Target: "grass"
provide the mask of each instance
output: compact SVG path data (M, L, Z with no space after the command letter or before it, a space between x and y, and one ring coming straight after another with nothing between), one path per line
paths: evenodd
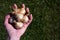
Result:
M3 25L4 20L4 16L10 12L11 10L9 7L15 3L19 6L21 6L22 2L23 3L27 6L25 7L29 7L30 9L31 14L33 14L33 20L31 24L29 26L25 33L21 38L21 40L60 40L60 0L0 0L0 40L6 40L7 36L8 36L7 33L7 32L4 26Z

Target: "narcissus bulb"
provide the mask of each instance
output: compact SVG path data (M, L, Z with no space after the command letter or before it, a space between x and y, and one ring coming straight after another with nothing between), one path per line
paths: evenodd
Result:
M22 9L18 9L14 10L14 13L17 14L23 14L23 16L26 12L24 8L20 8Z
M20 11L20 13L24 15L26 12L24 8L21 8Z
M23 27L23 23L21 22L15 22L15 27L18 29Z
M9 20L9 23L13 23L14 19L12 16Z
M24 16L23 18L23 22L28 22L29 18L28 20L28 16Z
M23 19L23 15L21 14L16 14L16 17L18 21L22 20Z

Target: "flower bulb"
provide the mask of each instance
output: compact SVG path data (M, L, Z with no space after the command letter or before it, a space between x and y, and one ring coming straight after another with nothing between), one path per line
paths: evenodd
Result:
M28 16L24 16L23 18L23 22L28 22Z
M20 13L24 15L26 11L24 10L26 9L22 8L20 9Z
M18 21L22 20L23 19L23 15L21 14L17 14L16 16Z
M22 28L23 27L23 23L21 22L16 22L16 26L15 24L16 28Z

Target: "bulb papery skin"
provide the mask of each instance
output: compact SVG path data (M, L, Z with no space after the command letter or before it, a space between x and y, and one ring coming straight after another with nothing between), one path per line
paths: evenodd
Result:
M16 22L16 25L15 25L17 29L22 28L23 27L23 23L21 22Z
M23 19L24 24L26 22L28 22L29 18L28 20L28 16L24 16Z
M23 15L21 14L17 14L16 17L18 21L22 20L23 19Z
M14 13L17 14L23 14L23 16L26 12L27 11L23 8L19 9L14 10Z
M24 8L21 8L20 11L20 13L24 15L26 12Z
M19 14L20 13L20 9L16 9L15 11L14 9L15 14Z
M13 20L14 22L14 18L12 16L9 20L9 23L14 23Z

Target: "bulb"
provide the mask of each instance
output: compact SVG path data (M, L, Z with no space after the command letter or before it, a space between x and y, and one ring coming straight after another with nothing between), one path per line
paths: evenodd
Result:
M16 16L18 21L22 20L23 19L23 15L21 14L17 14Z
M13 23L14 19L12 16L9 20L9 23Z
M25 12L26 12L24 8L20 8L22 9L16 9L14 12L17 14L23 14L24 16Z
M20 13L24 15L25 13L26 12L24 8L21 8Z
M12 12L16 14L20 14L20 9L16 9Z
M22 28L23 27L23 23L21 22L16 22L16 26L15 24L16 28Z
M23 22L28 22L28 16L24 16L23 18Z

